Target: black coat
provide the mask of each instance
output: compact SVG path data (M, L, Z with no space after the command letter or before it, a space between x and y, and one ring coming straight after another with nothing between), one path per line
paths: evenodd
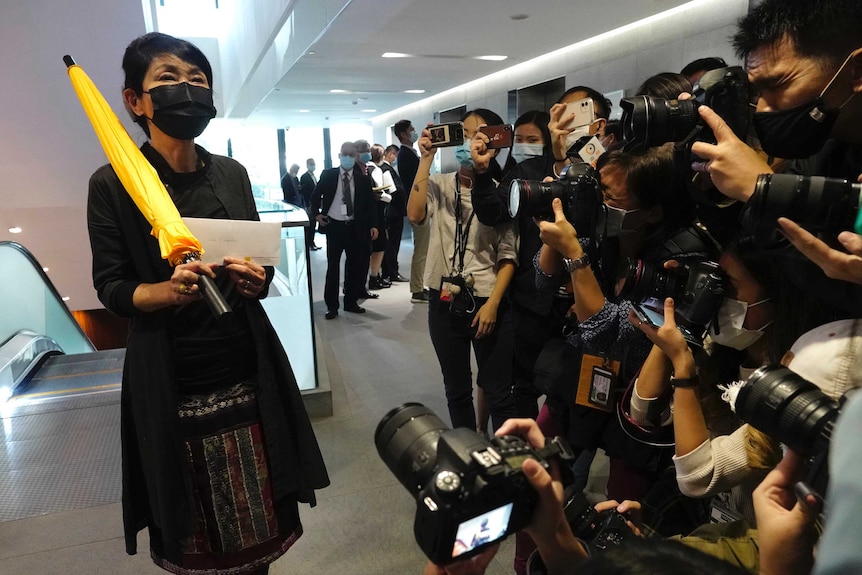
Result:
M139 284L167 281L172 275L172 268L160 255L158 241L150 234L151 228L123 187L110 164L97 170L89 181L88 225L93 256L93 282L101 302L114 314L131 318L121 396L121 422L124 530L127 553L136 553L136 533L149 525L151 538L161 533L165 558L176 561L179 556L179 541L190 533L190 494L183 468L182 440L178 428L178 397L173 375L172 324L177 311L172 307L145 314L133 306L132 295ZM292 496L302 502L315 503L314 491L330 484L327 472L287 356L259 301L246 299L235 312L246 314L257 354L258 372L258 402L272 478L274 500ZM210 155L199 147L199 155L207 163L206 175L192 186L195 192L212 193L231 219L259 220L246 170L232 159ZM165 182L166 176L153 159L154 150L146 143L143 149ZM267 282L259 297L265 297L274 272L267 267Z
M415 179L419 164L419 157L413 148L408 146L402 145L397 155L397 169L400 177L409 195Z
M352 175L354 183L354 221L357 226L368 230L379 227L376 205L376 198L372 191L372 179L364 174L357 164L353 169ZM328 213L335 195L340 175L340 168L332 168L323 171L312 196L311 209L311 217L314 218L318 215ZM326 226L320 225L318 231L322 233L326 233Z
M383 162L379 167L384 173L387 172L391 174L396 190L392 195L392 199L388 206L386 214L390 218L403 217L407 216L407 191L398 173L390 164Z
M311 199L317 182L310 172L306 171L300 178L300 193L303 199L303 206L307 208L311 207Z

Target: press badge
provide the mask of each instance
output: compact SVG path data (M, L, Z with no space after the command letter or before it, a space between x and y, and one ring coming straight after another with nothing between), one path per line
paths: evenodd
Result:
M584 354L582 358L580 374L575 402L580 405L606 411L612 411L616 388L616 382L620 364L618 361L612 361L606 357Z
M450 302L452 298L452 284L449 277L445 277L441 279L441 285L439 291L439 297L440 301L446 302Z
M348 215L348 211L346 203L342 203L340 207L340 209L341 215L346 217Z
M743 515L731 508L730 503L730 492L718 493L713 497L710 503L710 523L730 523L744 519Z

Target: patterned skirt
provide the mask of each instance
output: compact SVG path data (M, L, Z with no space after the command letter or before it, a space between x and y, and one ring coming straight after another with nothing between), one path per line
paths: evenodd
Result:
M182 556L177 565L161 557L151 549L153 561L165 570L182 575L241 575L266 571L267 566L287 551L302 533L296 501L273 501L273 493L255 393L250 381L210 393L180 397L179 418L186 456L185 461L193 489L192 534L181 542Z

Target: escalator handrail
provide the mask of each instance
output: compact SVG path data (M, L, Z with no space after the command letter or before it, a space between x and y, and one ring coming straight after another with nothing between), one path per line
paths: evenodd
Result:
M47 275L43 268L29 250L21 244L11 241L0 241L0 249L7 248L15 249L28 259L35 269L54 298L60 305L79 334L90 346L95 351L95 346L83 330L66 305L61 296L50 279Z

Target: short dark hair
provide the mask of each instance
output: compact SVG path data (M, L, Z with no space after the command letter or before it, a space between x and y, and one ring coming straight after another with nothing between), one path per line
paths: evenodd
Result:
M748 572L736 566L677 541L655 537L649 538L629 537L617 547L613 547L601 553L594 553L590 560L577 570L580 575L650 575L658 572L668 575L686 575L692 573L710 573L714 575L741 575Z
M791 42L798 53L803 56L827 60L837 66L852 51L862 45L862 3L858 0L765 0L738 21L738 30L731 39L738 56L744 59L752 52L761 47L774 44L785 37Z
M726 67L728 67L724 59L720 57L706 57L696 59L684 66L680 72L682 75L687 77L697 72L702 71L704 72Z
M680 74L669 72L663 72L646 79L636 91L636 96L648 96L665 99L677 99L680 94L684 92L692 92L693 87L690 81L685 77L684 73Z
M612 103L599 91L586 86L575 86L565 91L558 99L556 103L560 103L570 95L577 92L585 92L587 96L593 100L595 113L597 118L609 119L610 111L612 107Z
M543 151L545 155L550 154L552 145L550 133L548 128L548 124L550 120L550 116L548 112L537 110L530 110L520 115L514 123L515 132L519 126L531 124L537 127L540 131L542 135L544 146Z
M132 89L139 98L143 92L143 81L153 60L161 54L171 54L198 67L204 74L210 87L213 87L212 67L203 52L192 43L169 35L157 32L151 32L138 37L127 46L122 62L122 67L125 74L124 89ZM149 138L149 128L145 117L135 115L131 110L127 110L134 121L141 126Z
M411 120L403 119L394 124L393 131L396 137L400 139L401 133L406 132L412 124Z
M392 144L388 146L387 146L384 151L384 155L390 153L395 153L397 154L399 150L399 146Z

